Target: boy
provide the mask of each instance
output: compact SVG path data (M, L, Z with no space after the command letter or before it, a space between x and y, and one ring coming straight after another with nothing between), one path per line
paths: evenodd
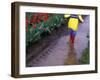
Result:
M65 18L69 18L68 24L69 34L70 32L70 37L69 42L70 40L70 45L72 45L73 47L75 38L78 28L79 21L83 22L84 21L81 15L71 14L72 15L66 14L64 16Z

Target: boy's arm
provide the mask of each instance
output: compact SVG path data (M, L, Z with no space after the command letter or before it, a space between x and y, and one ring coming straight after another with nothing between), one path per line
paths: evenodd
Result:
M64 18L66 18L70 17L70 14L66 14L65 13Z
M79 15L79 18L81 22L85 22L84 21L81 15Z

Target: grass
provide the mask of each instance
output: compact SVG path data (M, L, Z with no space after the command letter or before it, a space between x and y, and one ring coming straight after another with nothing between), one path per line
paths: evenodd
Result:
M86 48L83 52L82 56L80 60L80 64L89 64L89 48Z

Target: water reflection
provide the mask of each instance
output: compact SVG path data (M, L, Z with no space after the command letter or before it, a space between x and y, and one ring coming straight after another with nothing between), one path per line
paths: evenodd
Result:
M67 65L74 65L79 64L77 57L77 54L75 50L74 45L71 45L70 43L68 51L68 55L66 59L65 60L64 64Z

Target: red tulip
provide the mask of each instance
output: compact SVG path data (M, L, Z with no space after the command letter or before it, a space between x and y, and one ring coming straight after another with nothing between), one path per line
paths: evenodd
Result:
M48 16L44 16L43 20L46 21L48 20Z
M33 28L36 28L36 24L35 25L34 23Z
M31 19L30 22L32 24L34 24L35 23L35 19Z

